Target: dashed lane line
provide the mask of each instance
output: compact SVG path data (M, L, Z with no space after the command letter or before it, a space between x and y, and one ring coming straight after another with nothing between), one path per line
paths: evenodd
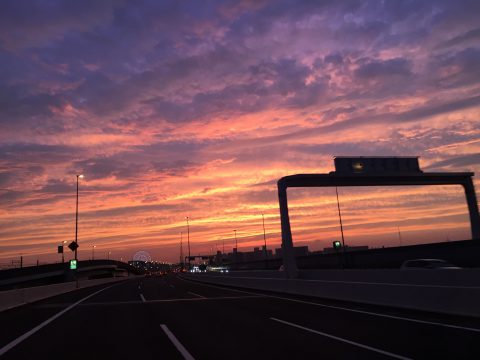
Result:
M322 332L306 327L297 324L271 317L270 319L274 321L300 329L326 337L355 346L394 358L404 360L412 360L410 358L400 355L383 350L373 347L359 343L343 338L326 333Z
M193 356L188 352L188 351L168 328L165 324L161 324L160 326L167 336L184 358L186 360L194 360Z

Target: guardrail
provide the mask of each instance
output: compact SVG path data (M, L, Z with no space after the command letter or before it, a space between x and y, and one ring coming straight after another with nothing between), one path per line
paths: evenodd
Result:
M480 317L480 269L462 269L458 270L410 270L406 271L398 270L346 270L300 271L300 278L294 279L287 279L281 272L261 271L242 272L186 274L181 275L188 279L221 285L233 286L247 289L273 291L283 293L333 299L379 305L449 314L462 315Z
M78 288L76 281L55 284L10 290L0 292L0 312L9 309L40 300L83 288L129 279L129 277L119 277L117 278L112 278L89 280L78 281Z

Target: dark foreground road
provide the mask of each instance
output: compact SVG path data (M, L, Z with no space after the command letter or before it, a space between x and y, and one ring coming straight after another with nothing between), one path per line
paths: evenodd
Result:
M82 290L0 313L0 358L6 359L257 359L480 359L480 321L476 319L453 317L359 305L223 288L189 281L171 275L162 277L132 279L120 283Z

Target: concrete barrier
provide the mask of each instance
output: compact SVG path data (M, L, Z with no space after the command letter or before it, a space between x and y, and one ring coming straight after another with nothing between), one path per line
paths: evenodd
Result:
M346 270L302 271L299 279L286 279L281 273L263 272L231 272L227 274L186 274L182 276L188 279L215 284L239 287L247 289L272 291L282 293L340 300L418 310L458 315L480 317L480 269L462 269L460 270L411 270L407 271L395 270Z
M0 292L0 312L9 309L40 300L58 295L79 289L98 285L108 283L116 282L129 279L129 277L120 277L116 278L110 278L78 281L78 286L77 288L77 281L41 286L9 290Z

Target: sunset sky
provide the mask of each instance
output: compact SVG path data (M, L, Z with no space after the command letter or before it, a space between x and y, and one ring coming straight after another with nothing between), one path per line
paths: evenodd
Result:
M264 212L268 247L279 248L281 237L276 182L280 177L298 173L327 173L333 170L333 156L419 156L423 171L480 171L480 1L175 1L21 1L0 1L0 267L5 267L23 254L26 264L60 261L56 246L73 240L75 233L75 174L85 174L80 181L79 258L89 259L93 244L98 258L111 251L113 258L128 260L138 251L148 251L155 260L178 261L180 232L187 234L185 216L189 217L192 254L232 249L235 228L241 252L263 244L262 216ZM347 244L379 247L471 238L463 190L459 187L407 187L391 188L339 188ZM289 189L293 242L319 251L340 237L334 189Z

